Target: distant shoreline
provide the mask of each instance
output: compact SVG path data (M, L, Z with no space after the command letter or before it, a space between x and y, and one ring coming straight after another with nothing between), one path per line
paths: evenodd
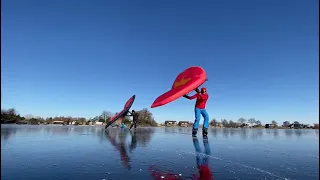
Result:
M76 126L85 127L103 127L106 125L72 125L54 124L28 124L10 123L3 123L0 125L15 125L19 126L23 125L32 126L40 126L38 125L47 126L71 126L78 127ZM251 127L253 128L245 127L241 128L241 127L236 128L230 127L209 127L209 129L278 129L289 129L287 130L291 129L294 130L298 129L309 130L315 130L319 128L292 128L278 127L274 128L256 127ZM193 127L173 126L139 126L137 127L150 128L150 127L157 128L191 128ZM127 127L128 129L128 126Z

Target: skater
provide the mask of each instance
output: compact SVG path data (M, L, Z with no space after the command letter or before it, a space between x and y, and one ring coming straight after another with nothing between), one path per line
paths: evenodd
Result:
M206 108L206 104L209 97L209 96L205 87L201 87L201 93L198 88L195 89L196 93L196 94L190 97L191 96L186 95L182 96L190 100L192 100L196 98L195 110L195 120L193 125L192 136L195 137L197 133L200 120L200 114L203 116L204 120L202 132L204 138L205 137L206 139L208 132L209 120L209 116L205 108Z
M130 127L130 131L134 125L134 129L136 129L138 121L139 114L134 111L136 110L132 110L132 112L128 111L128 114L130 114L126 116L132 116L133 117L133 121Z

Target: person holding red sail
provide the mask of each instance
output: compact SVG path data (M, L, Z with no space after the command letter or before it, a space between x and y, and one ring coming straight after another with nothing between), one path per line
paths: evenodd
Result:
M138 121L139 115L139 114L135 112L135 110L130 111L132 112L128 111L126 116L132 116L132 121L133 121L130 127L130 131L131 130L133 126L135 130L136 129Z
M208 132L209 120L209 116L205 108L206 108L206 104L209 97L209 96L205 87L202 87L200 92L198 88L195 89L196 93L196 94L192 96L185 95L182 97L188 98L186 99L192 100L196 98L195 110L195 120L193 125L192 136L195 137L196 137L200 120L200 114L202 115L204 119L202 133L204 138L205 137L206 139Z

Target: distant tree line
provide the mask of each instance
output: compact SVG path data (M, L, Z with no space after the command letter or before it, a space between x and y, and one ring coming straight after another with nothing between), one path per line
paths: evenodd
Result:
M34 116L30 114L28 115L22 116L13 108L8 109L1 109L1 124L9 123L26 124L53 124L58 121L65 123L63 124L68 124L81 125L98 122L108 123L111 117L112 117L116 114L109 111L104 111L99 115L88 119L84 117L58 116L60 117L48 117L44 118L39 116ZM231 128L244 127L264 127L261 122L261 121L254 118L244 119L246 118L239 118L237 121L222 119L219 121L213 118L210 122L210 125L216 127L222 126ZM155 120L152 113L146 108L135 112L139 114L138 115L139 126L158 126ZM270 124L272 128L308 128L308 126L295 121L291 123L288 121L283 122L283 124L279 126L275 120L272 120ZM128 125L132 122L131 117L125 117L122 122ZM311 127L319 130L319 124L315 124Z
M233 128L242 127L264 127L260 120L256 120L255 118L249 118L248 120L244 118L240 118L236 121L224 119L220 119L222 120L220 122L215 119L213 119L210 121L210 125L216 127L220 127L218 126L225 127ZM275 128L312 128L319 129L319 124L314 124L314 126L302 124L297 121L295 121L292 123L291 123L288 121L283 122L283 124L279 126L277 121L273 120L272 120L270 124L266 124L266 125L270 125L270 127Z
M215 119L213 119L210 121L210 125L213 126L220 126L234 128L247 126L262 127L262 124L260 120L256 120L255 118L251 118L247 120L243 118L240 118L236 121L224 119L220 119L222 120L220 122Z
M13 108L9 108L11 109L1 109L1 124L6 123L15 123L17 121L25 120L25 118L20 116L20 114L17 114L16 110Z
M1 124L13 123L22 124L53 124L56 122L63 122L63 124L68 124L81 125L98 122L108 123L112 116L116 114L109 111L104 111L99 115L93 118L77 117L66 116L52 117L48 117L44 118L39 116L34 116L30 114L23 116L17 113L17 111L13 108L9 108L11 109L1 109ZM155 120L154 119L153 114L147 109L145 108L143 109L135 112L138 113L139 126L157 126L157 124ZM123 123L128 124L132 121L130 117L127 117L123 118Z

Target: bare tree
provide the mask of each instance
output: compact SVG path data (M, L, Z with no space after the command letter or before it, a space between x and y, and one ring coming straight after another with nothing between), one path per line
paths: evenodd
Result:
M225 119L221 119L221 124L225 127L229 126L228 125L228 121Z
M35 117L31 114L28 114L24 116L26 120L29 120Z
M83 117L81 117L77 119L77 122L81 124L85 124L87 121L87 119Z
M3 109L1 109L1 114L7 114L7 110Z
M256 123L256 122L255 118L252 118L248 119L248 121L251 125L251 126Z
M237 127L237 123L231 120L229 120L229 127L233 127L233 128Z
M114 116L113 115L113 113L109 111L104 110L101 114L101 117L106 118Z
M246 119L242 118L240 118L239 117L238 122L242 124L245 123L246 123Z
M17 115L17 113L15 109L13 108L9 108L11 109L8 109L7 113L10 115L15 115L13 116Z
M143 109L139 111L136 111L136 113L138 113L139 120L138 121L142 124L144 124L150 126L156 126L157 124L153 117L153 114L146 108Z
M216 119L212 119L210 122L210 125L213 126L217 126L217 122Z
M273 121L271 122L275 127L279 124L274 120L271 120Z
M10 108L9 110L8 108L7 115L8 119L11 120L15 120L17 115L17 113L15 109L14 108Z
M107 121L113 116L113 113L109 111L104 110L100 116L99 118L98 116L98 121L102 122L106 122Z
M256 123L257 126L261 126L262 124L260 120L257 120Z

